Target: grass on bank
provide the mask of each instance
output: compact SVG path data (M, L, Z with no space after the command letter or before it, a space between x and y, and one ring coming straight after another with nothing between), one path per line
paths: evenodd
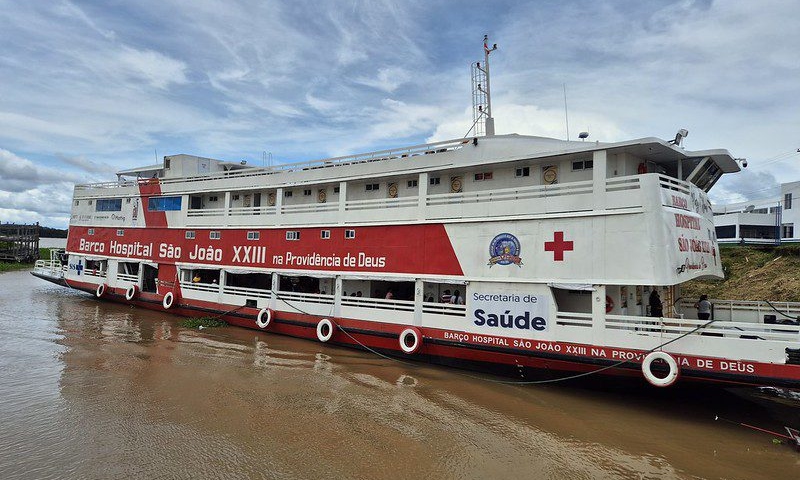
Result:
M725 276L725 280L695 280L681 284L682 297L697 298L702 294L707 294L710 298L730 300L762 300L800 302L800 244L789 244L778 246L752 246L726 245L720 247L720 255Z
M0 273L11 271L28 270L33 269L34 263L28 263L10 262L0 261ZM39 248L39 258L41 259L50 260L50 252L51 248Z
M228 325L227 322L221 320L215 317L191 317L182 320L179 324L182 328L194 329L202 327L205 328L214 328L225 327Z

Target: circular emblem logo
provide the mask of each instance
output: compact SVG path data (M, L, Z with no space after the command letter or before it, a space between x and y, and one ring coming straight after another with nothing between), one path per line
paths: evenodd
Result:
M513 235L509 233L501 233L493 238L490 244L489 249L490 258L489 265L492 266L496 264L503 265L515 264L521 267L521 257L520 259L521 248L519 240Z

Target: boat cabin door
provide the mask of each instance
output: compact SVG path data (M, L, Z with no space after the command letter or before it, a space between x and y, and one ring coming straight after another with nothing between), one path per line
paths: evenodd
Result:
M143 265L142 286L142 292L157 293L157 288L158 268L150 265L145 264Z

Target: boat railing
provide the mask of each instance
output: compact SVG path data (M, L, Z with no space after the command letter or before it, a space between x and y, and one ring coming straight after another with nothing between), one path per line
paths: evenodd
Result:
M557 312L556 317L556 324L564 326L589 327L593 326L592 315L588 313L564 312Z
M755 340L800 341L800 326L790 325L775 325L722 321L715 321L709 324L707 320L699 320L683 318L669 318L639 317L616 315L607 315L605 321L606 329L635 331L640 332L656 332L660 334L681 335L692 332L697 335Z
M612 192L641 189L640 175L631 176L608 178L606 181L606 192Z
M708 324L708 320L662 317L658 318L621 315L606 315L604 322L606 330L620 330L641 333L655 333L661 335L682 335L692 332L697 335L754 340L800 341L800 326L794 325L751 323L719 320ZM556 324L565 327L593 327L593 322L591 313L565 312L558 311L556 315Z
M180 284L182 290L190 291L190 290L206 292L219 293L219 285L215 283L191 282L181 281Z
M678 192L686 195L690 195L691 191L689 182L681 181L676 178L661 174L659 174L659 183L661 188Z
M292 163L281 164L268 167L257 167L226 171L194 176L158 179L159 184L166 184L259 176L265 176L290 171L318 169L344 165L355 164L441 153L459 149L471 142L471 139L457 139L439 142L337 157ZM106 182L76 185L74 189L79 190L111 188L118 188L124 186L136 186L138 181L124 181L120 182ZM151 179L142 179L143 183Z
M91 276L101 278L106 278L107 276L107 272L103 270L97 269L84 269L83 271L83 275L87 276Z
M338 202L327 202L325 203L316 203L292 205L283 205L281 208L281 213L300 213L319 212L334 211L338 210Z
M352 211L379 208L414 207L418 206L418 197L414 196L415 197L405 197L387 198L345 201L345 210Z
M138 275L125 274L121 273L117 273L116 277L118 281L121 281L134 283L138 283Z
M47 274L53 276L63 276L65 270L60 261L51 259L49 260L40 259L35 262L34 267L34 271L38 273Z
M248 287L244 287L232 286L224 285L221 293L225 294L259 298L268 299L272 298L272 291L268 289L263 289Z
M413 312L414 310L414 301L388 299L383 299L364 297L342 297L341 302L342 306L367 308L387 310L393 310Z
M422 309L423 314L448 315L448 316L465 317L466 315L466 305L433 302L423 302Z
M227 209L223 207L221 208L193 209L187 210L187 216L190 217L219 216L223 216L227 213Z
M313 303L315 304L334 305L334 295L325 294L309 293L296 292L278 291L276 297L280 300L285 302L291 307L294 302Z
M765 323L765 319L774 316L774 323L780 323L787 321L796 321L800 316L800 302L778 302L711 299L713 310L713 318L717 320L751 323ZM686 318L695 318L697 313L694 304L697 299L684 299L679 302L680 311Z
M437 194L427 195L427 205L432 206L457 203L474 203L515 200L521 200L550 197L565 195L592 194L592 181L580 181L562 184L529 186L466 192Z

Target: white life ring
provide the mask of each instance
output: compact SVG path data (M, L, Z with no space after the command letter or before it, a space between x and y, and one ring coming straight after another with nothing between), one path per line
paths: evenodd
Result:
M677 379L679 375L679 367L676 360L670 355L662 351L656 351L646 355L642 363L642 371L645 378L651 385L658 387L666 387L672 385ZM658 359L663 360L669 368L667 375L663 378L659 378L653 374L650 368L653 361Z
M172 292L171 291L166 293L162 301L162 305L164 309L169 309L173 306L174 300L174 296Z
M138 292L138 286L136 285L130 285L126 291L125 296L126 300L130 301L134 299L137 296Z
M263 329L269 326L271 322L273 314L272 310L268 308L262 308L259 312L256 321L257 326Z
M332 338L334 331L334 326L330 320L325 318L319 321L317 325L316 330L317 337L319 341L324 343L328 341Z
M97 298L99 298L103 296L105 292L106 287L105 284L99 284L97 288L95 294Z
M413 354L418 351L422 344L422 335L419 329L415 327L409 327L402 331L399 336L399 344L402 351L407 354Z

